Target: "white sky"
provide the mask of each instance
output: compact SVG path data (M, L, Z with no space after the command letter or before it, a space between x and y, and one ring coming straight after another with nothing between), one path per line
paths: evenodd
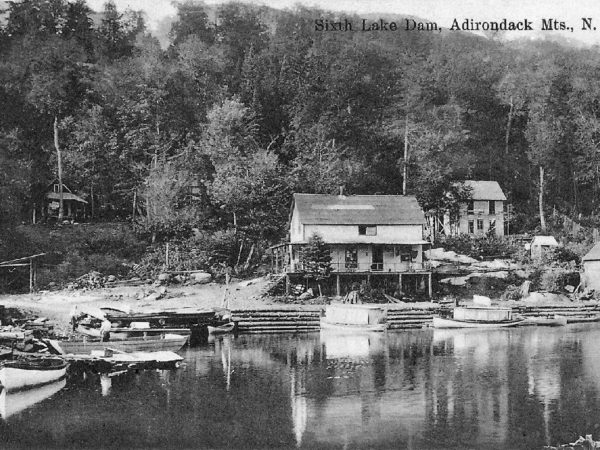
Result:
M459 20L467 18L483 21L497 20L505 18L512 20L528 19L534 23L534 29L539 30L542 18L563 21L575 28L574 32L559 32L541 31L527 32L525 36L554 36L558 34L590 44L600 44L600 0L547 0L543 1L521 0L337 0L333 1L321 0L268 0L262 1L240 0L245 3L264 4L278 9L290 8L299 3L308 6L316 6L324 10L345 11L352 13L390 13L411 15L437 22L441 27L448 27L454 18ZM172 0L114 0L119 9L129 8L144 11L148 14L151 28L165 16L176 15ZM599 31L581 31L581 17L591 17ZM94 9L100 11L105 0L88 0L88 4ZM208 0L204 2L210 4L223 3L218 0ZM509 37L523 36L517 32L509 32Z

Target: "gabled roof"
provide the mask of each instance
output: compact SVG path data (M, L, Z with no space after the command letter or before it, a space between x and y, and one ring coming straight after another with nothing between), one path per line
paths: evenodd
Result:
M420 225L425 223L424 213L414 196L388 195L364 195L346 196L315 194L298 194L294 195L294 203L298 211L299 220L303 224L342 225L390 225L411 224Z
M589 261L600 260L600 243L596 243L592 248L582 259L582 261Z
M471 195L473 200L500 200L505 201L507 199L499 185L497 181L487 181L465 180L465 186L472 188Z
M556 240L553 236L543 236L539 235L541 236L534 236L534 237L531 243L532 246L558 246L558 242Z
M89 203L80 197L70 192L63 192L63 200L71 200L86 204ZM60 194L57 192L49 192L46 194L46 198L53 200L60 200Z

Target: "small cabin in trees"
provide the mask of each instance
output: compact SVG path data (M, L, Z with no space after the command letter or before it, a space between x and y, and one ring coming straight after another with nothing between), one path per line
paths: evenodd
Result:
M505 232L504 221L504 206L507 199L497 181L487 181L465 180L465 186L471 189L471 200L465 204L461 204L457 226L457 230L459 234L481 235L494 234L497 236L504 236Z
M73 221L86 219L86 206L88 202L79 196L75 194L63 183L63 214L64 220L69 220ZM60 196L60 186L57 180L49 186L47 191L44 196L44 202L41 209L41 221L57 219L59 214ZM33 218L33 224L39 220L38 212L34 207Z
M424 248L430 244L424 238L425 215L414 196L388 195L328 195L295 193L290 209L288 242L273 247L273 268L276 272L285 273L288 289L291 283L301 283L305 274L302 253L312 235L317 233L328 246L331 258L331 274L329 278L330 294L345 295L354 283L368 281L371 287L384 289L388 293L425 293L431 296L431 273L424 258Z

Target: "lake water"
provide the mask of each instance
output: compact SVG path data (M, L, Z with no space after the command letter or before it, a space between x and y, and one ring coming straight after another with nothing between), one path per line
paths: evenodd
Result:
M6 398L0 424L0 445L4 448L300 448L390 448L431 449L435 448L536 449L548 444L572 442L580 435L591 434L600 439L600 324L584 324L558 328L530 327L490 331L426 330L343 336L314 333L303 335L248 335L219 337L213 342L184 350L185 363L178 370L132 373L110 379L94 376L69 378L65 386L49 386L34 405L17 412L19 402Z

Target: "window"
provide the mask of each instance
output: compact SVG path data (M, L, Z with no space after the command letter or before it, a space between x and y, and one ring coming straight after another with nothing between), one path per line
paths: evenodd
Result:
M375 226L359 225L358 227L358 231L359 235L373 236L377 235L377 227Z
M468 202L467 207L467 213L469 214L473 214L474 212L474 201L472 200Z
M473 220L469 220L468 223L468 233L473 234L474 232L474 222Z
M355 249L346 249L345 254L345 268L348 269L357 269L358 265L357 262L357 250Z
M490 219L489 230L490 233L495 233L496 229L496 219Z
M477 230L483 230L484 228L484 224L483 219L478 219L477 222Z
M489 201L489 214L491 215L495 215L496 213L495 202L496 201L493 200Z

